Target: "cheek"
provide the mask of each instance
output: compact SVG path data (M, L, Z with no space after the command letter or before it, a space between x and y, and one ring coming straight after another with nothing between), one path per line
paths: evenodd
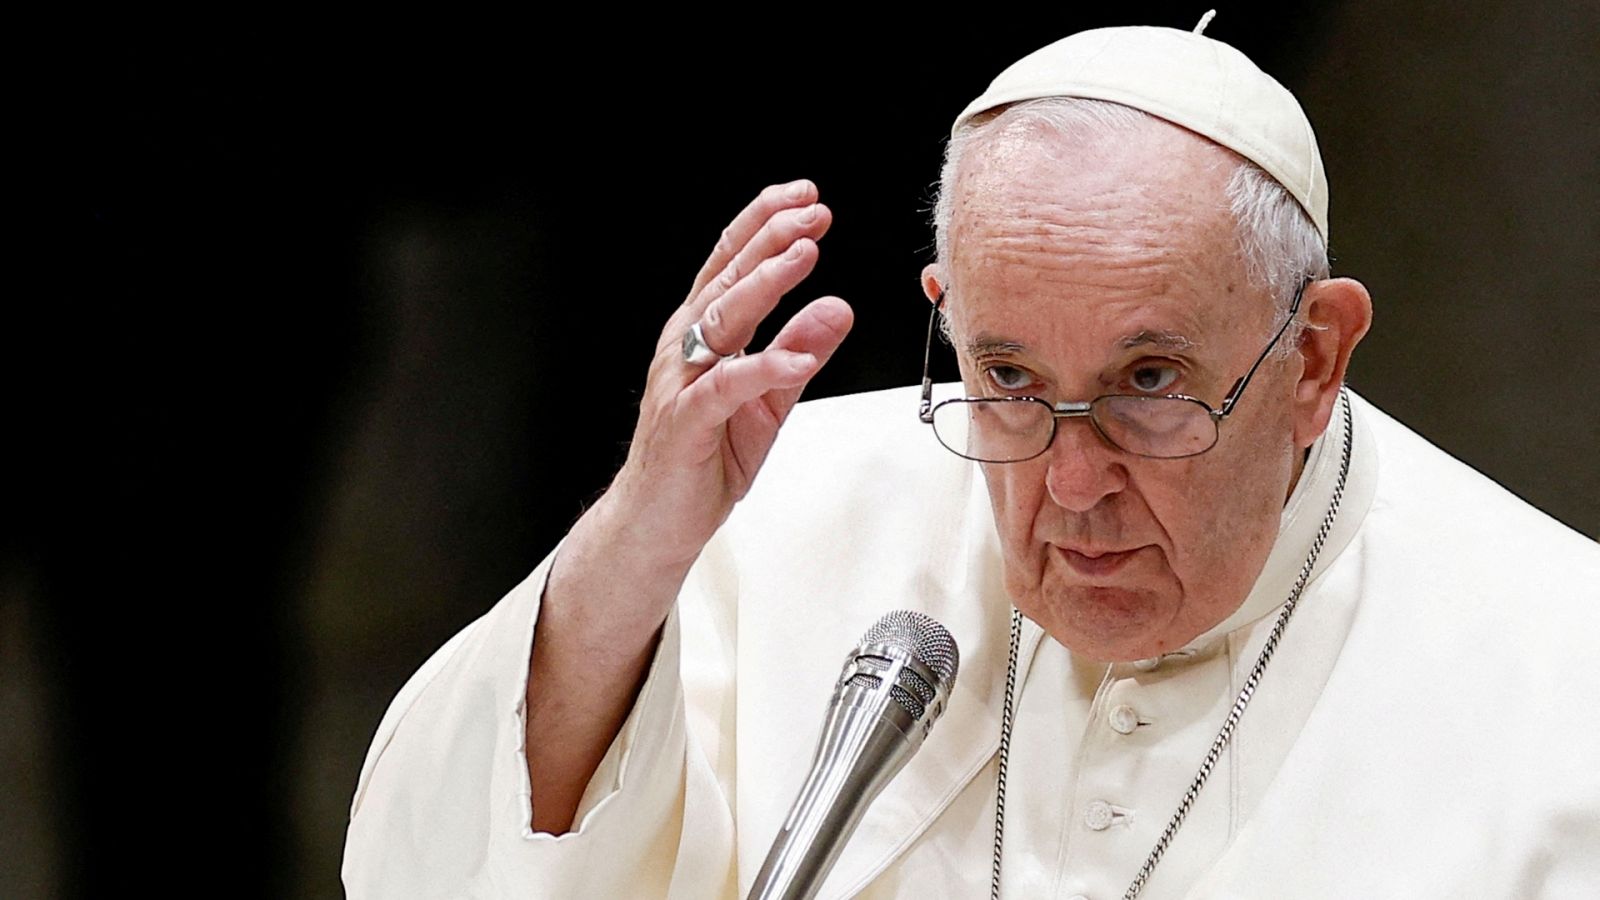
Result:
M982 467L991 500L997 530L1005 558L1011 566L1022 562L1029 570L1036 569L1042 557L1042 544L1034 538L1035 524L1045 495L1042 474L1033 473L1034 466L1027 463L1005 465L986 465Z
M1225 477L1219 482L1208 479L1192 481L1166 504L1166 512L1157 514L1173 546L1175 574L1188 590L1196 590L1216 581L1216 572L1226 565L1228 544L1239 535L1241 526L1248 518L1237 505L1241 498L1237 493L1238 481Z
M1176 550L1175 570L1190 590L1209 582L1221 586L1226 573L1249 573L1251 582L1277 534L1292 462L1288 432L1279 429L1257 431L1261 439L1239 446L1240 452L1202 456L1212 466L1196 467L1183 490L1172 495L1161 518L1172 533Z

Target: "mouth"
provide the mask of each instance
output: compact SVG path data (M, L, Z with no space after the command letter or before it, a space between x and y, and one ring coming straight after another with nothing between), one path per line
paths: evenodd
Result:
M1063 547L1056 547L1059 556L1074 573L1087 578L1104 578L1117 572L1130 562L1143 547L1132 548L1124 550L1081 551Z

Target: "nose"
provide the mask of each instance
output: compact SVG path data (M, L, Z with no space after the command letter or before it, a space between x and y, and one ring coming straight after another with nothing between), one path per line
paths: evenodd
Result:
M1046 454L1048 461L1046 485L1052 499L1059 506L1075 512L1087 512L1107 497L1122 491L1127 486L1128 474L1122 460L1123 452L1108 444L1086 417L1059 420L1053 442Z

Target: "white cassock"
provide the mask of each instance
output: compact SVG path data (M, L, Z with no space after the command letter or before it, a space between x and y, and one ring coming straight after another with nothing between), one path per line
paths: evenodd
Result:
M823 889L821 897L980 898L988 895L1010 612L990 506L979 468L944 451L917 417L915 388L810 402L794 411L755 486L692 570L632 714L587 789L573 833L558 837L531 832L523 721L529 654L549 559L496 607L441 648L400 691L376 733L353 801L343 874L350 897L732 898L746 890L809 767L819 725L845 653L885 610L916 607L945 624L959 643L963 664L946 712L921 750L872 806ZM1600 897L1600 546L1552 520L1353 396L1353 446L1343 502L1312 578L1231 743L1141 897ZM1175 654L1111 667L1079 659L1025 621L1007 794L1003 892L1008 898L1121 898L1197 770L1286 598L1328 507L1343 456L1342 411L1313 449L1262 576L1237 614Z

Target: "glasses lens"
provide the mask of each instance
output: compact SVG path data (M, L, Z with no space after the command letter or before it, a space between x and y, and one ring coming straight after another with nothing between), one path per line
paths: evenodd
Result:
M1195 400L1172 397L1104 396L1093 402L1093 419L1103 434L1114 444L1131 453L1148 457L1175 458L1199 454L1211 448L1217 441L1217 425L1206 406Z
M1010 462L1030 459L1042 453L1049 444L1053 426L1052 410L1044 402L1028 398L1014 399L967 399L946 401L933 409L933 426L938 439L949 449L959 455L982 462Z

